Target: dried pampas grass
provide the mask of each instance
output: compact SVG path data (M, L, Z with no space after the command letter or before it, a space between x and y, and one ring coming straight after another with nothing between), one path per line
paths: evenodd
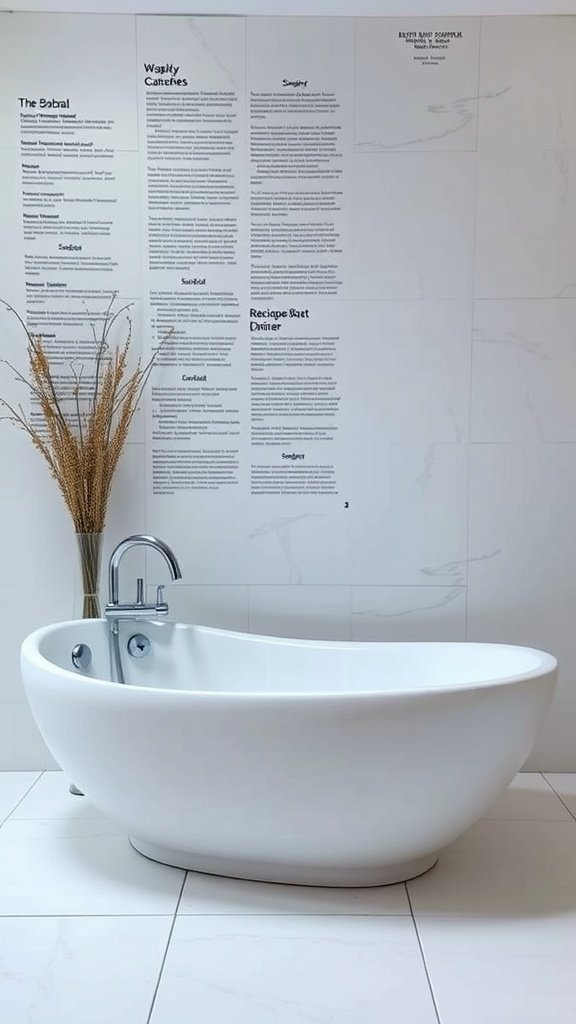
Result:
M75 531L80 534L100 533L104 529L109 498L115 471L126 442L128 431L151 371L158 349L144 367L139 359L135 369L129 370L128 360L132 336L132 323L127 304L113 313L114 295L102 319L99 333L93 323L94 356L89 374L85 374L85 365L70 364L72 386L64 387L51 367L40 334L33 334L13 307L3 300L3 305L16 317L27 336L28 376L8 362L3 361L15 372L16 380L28 387L36 414L26 412L21 404L14 405L0 397L0 402L8 412L5 417L27 433L36 449L41 453L59 487L74 524ZM123 344L113 347L108 339L121 318L126 320L127 337Z

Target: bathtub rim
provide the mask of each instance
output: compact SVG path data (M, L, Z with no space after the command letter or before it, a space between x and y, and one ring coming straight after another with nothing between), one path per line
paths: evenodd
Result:
M40 627L27 635L21 645L20 662L22 667L25 658L36 669L63 682L77 683L79 679L90 686L83 692L89 692L93 686L109 691L113 688L132 693L134 699L140 694L181 695L180 699L196 699L243 702L260 700L269 703L280 700L294 702L302 700L337 700L343 702L358 699L394 700L453 695L501 688L540 679L545 683L558 672L558 662L555 656L547 652L523 645L470 641L381 641L317 640L275 637L263 634L253 634L190 623L150 621L155 626L167 626L198 629L213 634L221 634L245 640L300 647L348 649L369 646L386 647L403 645L408 646L424 646L475 647L524 651L537 656L539 664L529 671L456 684L411 687L406 690L313 690L301 691L285 690L263 691L245 690L241 691L189 689L133 684L123 685L110 679L87 675L80 671L63 668L40 653L39 646L45 636L58 628L65 628L75 624L102 623L106 626L106 619L100 618L63 620Z

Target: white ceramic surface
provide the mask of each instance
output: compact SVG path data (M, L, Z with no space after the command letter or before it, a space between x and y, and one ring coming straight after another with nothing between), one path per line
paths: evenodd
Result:
M152 654L139 662L126 657L127 686L110 683L106 623L94 620L54 624L32 633L22 645L22 671L33 714L56 759L99 809L126 829L136 850L166 863L212 873L277 882L345 886L382 885L415 876L433 866L439 851L483 814L523 764L553 695L557 666L553 656L527 648L488 644L323 642L279 639L171 623L146 623L144 630L152 641ZM78 642L89 644L94 657L87 676L72 669L71 650ZM135 631L134 624L122 624L123 642Z

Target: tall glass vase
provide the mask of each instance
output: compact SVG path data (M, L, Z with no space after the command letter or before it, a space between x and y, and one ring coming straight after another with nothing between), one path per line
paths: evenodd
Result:
M100 618L100 609L99 590L103 532L89 533L76 532L79 558L78 569L75 582L74 609L74 618ZM72 781L69 786L69 791L74 795L85 795Z
M75 618L100 618L99 588L103 532L96 533L76 533L79 556L79 572L76 583L75 608Z

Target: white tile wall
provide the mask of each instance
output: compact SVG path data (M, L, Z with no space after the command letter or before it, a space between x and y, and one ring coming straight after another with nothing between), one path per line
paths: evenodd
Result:
M251 586L250 591L249 620L250 632L275 636L297 636L308 639L322 639L347 640L351 638L351 588L347 586Z
M474 372L472 381L471 440L475 442L550 442L559 443L576 441L576 403L574 399L574 383L576 379L576 301L567 299L500 299L479 301L474 304L473 339L473 360Z
M574 756L574 722L576 678L576 652L573 641L573 609L576 601L576 580L572 572L571 554L574 544L573 493L576 476L576 444L510 444L474 444L471 458L470 555L468 593L468 638L477 641L517 643L552 651L561 662L556 700L529 765L553 770L569 764Z
M480 150L477 157L477 231L475 255L475 294L477 298L551 298L575 295L576 225L576 151L564 149L547 150L536 146L532 149L511 152L499 148Z
M346 308L354 307L355 332L347 338L341 448L335 447L347 493L309 503L265 497L258 505L201 495L174 499L173 511L188 541L179 554L185 576L181 589L168 587L174 616L227 628L347 639L463 639L519 643L543 647L560 658L559 693L527 766L562 772L576 768L576 656L573 640L576 605L576 155L576 17L491 17L450 20L450 28L463 22L465 41L434 79L414 76L407 45L394 43L405 19L358 19L353 37L357 68L353 151L347 171L353 184L351 279L346 283ZM48 620L68 617L74 604L75 550L67 517L37 456L21 437L6 429L0 438L3 478L0 515L5 537L0 574L4 640L0 646L0 767L34 769L53 765L28 712L18 672L17 645L28 630ZM103 559L121 536L144 529L170 538L169 525L146 498L145 446L133 443L120 467L113 495ZM347 27L339 22L333 35L350 71ZM212 538L203 537L201 527L208 518L217 525ZM301 35L292 33L289 45L301 46ZM314 25L314 39L323 38L321 22ZM125 562L130 579L138 561ZM397 87L395 103L388 102L392 83ZM264 28L253 25L253 45ZM150 585L157 571L148 561ZM375 90L381 102L366 102Z
M402 34L414 30L415 24L410 18L362 18L356 22L356 47L364 56L357 69L355 144L359 152L415 151L425 152L474 150L476 145L477 113L477 90L480 34L480 19L464 18L418 18L417 31L462 31L462 37L453 43L445 60L437 65L433 73L428 68L414 69L414 47Z
M470 297L471 292L473 252L475 158L473 154L456 152L358 154L355 162L354 257L354 297L361 299L454 299Z
M533 150L540 147L546 151L576 148L576 68L574 60L576 41L576 21L572 18L488 17L482 19L481 46L479 125L478 143L481 150Z
M353 313L358 333L352 340L354 357L351 361L348 406L354 439L353 450L361 450L364 438L376 438L378 447L388 443L464 443L468 437L471 346L471 305L466 300L412 300L356 303ZM367 374L366 367L373 367L373 373Z
M360 448L352 469L353 491L351 536L353 585L462 585L466 576L466 524L468 465L466 446L458 444L396 444ZM371 480L370 490L365 483L367 479Z
M451 587L443 586L380 587L374 586L354 587L352 593L352 639L359 641L465 641L466 629L466 587L457 584Z

